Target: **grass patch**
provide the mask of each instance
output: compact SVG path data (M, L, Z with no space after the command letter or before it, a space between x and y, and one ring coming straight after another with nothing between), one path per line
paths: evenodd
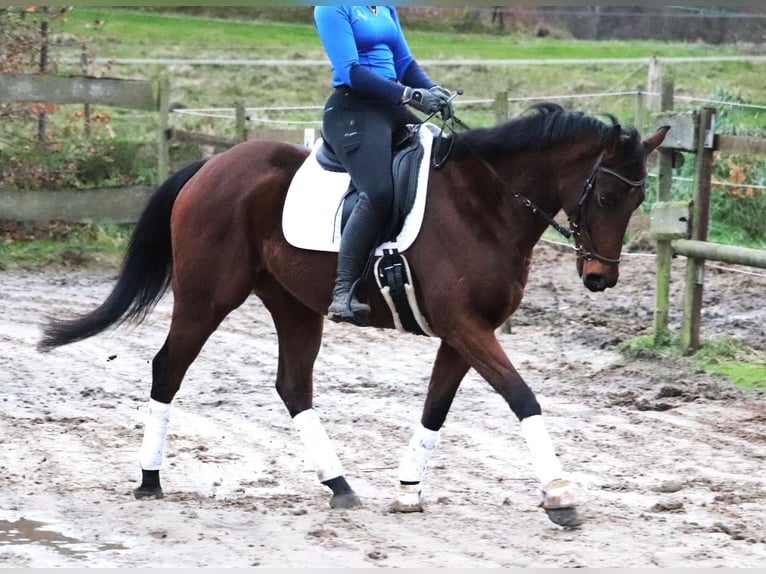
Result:
M627 358L658 358L665 357L688 361L691 366L704 372L726 376L731 382L740 387L766 390L766 354L751 348L739 340L726 338L702 341L698 353L685 358L680 351L680 337L674 336L657 342L653 335L645 335L624 341L617 347Z
M704 368L705 371L726 376L735 384L744 388L755 388L766 390L766 362L758 363L745 363L734 361L723 360L712 363L707 363Z
M312 7L306 7L305 23L264 21L249 19L224 19L169 12L145 11L138 9L78 7L68 11L65 23L56 25L58 29L69 35L88 39L89 48L109 56L130 57L204 57L209 56L246 58L291 57L324 58L324 52L312 22ZM408 43L419 59L459 58L506 59L600 58L653 56L708 56L711 48L702 43L657 42L634 40L593 41L536 37L519 31L500 34L424 30L414 21L405 24ZM716 47L716 52L726 55L745 53L746 48L732 44Z
M100 266L115 267L119 265L133 229L133 224L90 224L55 222L43 225L25 224L13 224L3 221L0 225L0 269L8 269L21 268L25 269L61 266Z
M725 338L702 342L699 352L692 359L693 364L708 372L725 375L740 387L766 389L766 354L759 353L737 340Z
M67 15L65 23L57 25L57 30L67 35L87 39L89 50L98 56L153 58L158 57L197 58L229 56L238 58L305 57L321 57L323 53L322 47L312 26L299 24L229 20L127 9L74 7Z

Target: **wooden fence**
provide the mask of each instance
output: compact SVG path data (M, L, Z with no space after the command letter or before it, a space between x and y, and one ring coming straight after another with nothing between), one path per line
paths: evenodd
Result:
M155 81L56 75L3 73L0 83L0 102L97 105L157 112L158 123L157 154L157 182L165 181L170 172L170 145L172 140L210 147L220 151L247 139L277 138L297 142L305 141L305 130L282 130L250 132L246 129L246 118L244 104L236 103L236 137L228 138L170 128L169 82L165 79ZM150 187L135 186L125 188L26 192L12 189L0 189L0 219L43 222L57 219L79 222L135 222L152 190Z
M227 138L215 135L169 128L169 117L172 112L163 94L169 94L169 88L166 81L161 81L160 86L160 94L161 102L159 107L160 117L160 131L166 136L161 139L160 155L159 180L164 181L168 174L169 152L170 141L175 140L195 145L210 147L217 151L221 151L249 139L275 139L297 143L306 143L306 130L289 129L271 130L260 129L256 131L248 130L246 108L243 102L235 102L235 129L233 138Z
M158 111L161 100L159 87L156 82L83 76L32 75L8 73L2 75L0 86L0 102L67 104L94 104L129 109ZM47 221L57 219L86 222L132 222L136 220L151 191L148 187L119 188L119 192L104 189L23 192L16 190L0 190L0 219L28 221ZM165 146L165 134L160 130L158 141L158 171L167 170L167 161L162 152Z
M671 129L660 150L658 200L652 209L650 231L657 241L656 301L655 312L655 339L657 343L667 339L670 284L670 260L674 253L687 256L681 338L681 350L687 354L697 352L700 344L700 322L704 281L704 268L706 260L766 268L766 251L707 242L714 153L766 155L766 139L715 134L715 109L706 107L689 114L660 114L655 120L657 125L671 125ZM694 196L691 202L672 201L672 169L680 163L681 152L692 153L695 159ZM663 107L672 108L672 102L668 98L672 91L672 80L663 87L664 100Z

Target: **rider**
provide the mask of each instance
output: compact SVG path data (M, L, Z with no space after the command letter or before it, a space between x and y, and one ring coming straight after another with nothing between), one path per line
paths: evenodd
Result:
M323 108L322 137L342 162L359 192L357 201L342 233L339 249L337 272L328 315L331 320L366 325L370 307L358 301L351 291L355 282L362 274L371 252L382 239L381 234L392 209L393 181L391 172L392 158L392 141L395 133L408 124L420 123L404 103L426 114L440 112L445 120L452 116L451 93L431 80L414 59L403 34L396 10L393 6L332 6L314 7L314 20L317 32L331 63L333 91Z

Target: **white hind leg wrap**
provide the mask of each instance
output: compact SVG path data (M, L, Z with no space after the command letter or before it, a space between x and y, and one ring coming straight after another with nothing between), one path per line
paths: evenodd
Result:
M162 463L167 430L171 407L171 404L166 404L150 399L149 403L144 414L144 434L139 453L139 459L142 470L159 470Z
M420 482L424 479L427 465L438 442L439 436L439 431L432 431L420 425L416 430L411 439L400 462L398 472L399 480L403 482Z
M298 431L309 458L313 464L319 481L323 482L343 475L342 466L333 446L316 413L313 409L308 409L293 417L294 424Z

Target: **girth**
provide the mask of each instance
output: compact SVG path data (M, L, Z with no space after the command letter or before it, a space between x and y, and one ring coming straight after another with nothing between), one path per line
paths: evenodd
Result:
M395 249L385 249L383 256L377 259L374 266L374 273L376 282L385 301L391 311L395 326L399 331L413 333L419 335L434 336L427 321L419 309L415 292L414 283L406 257Z

